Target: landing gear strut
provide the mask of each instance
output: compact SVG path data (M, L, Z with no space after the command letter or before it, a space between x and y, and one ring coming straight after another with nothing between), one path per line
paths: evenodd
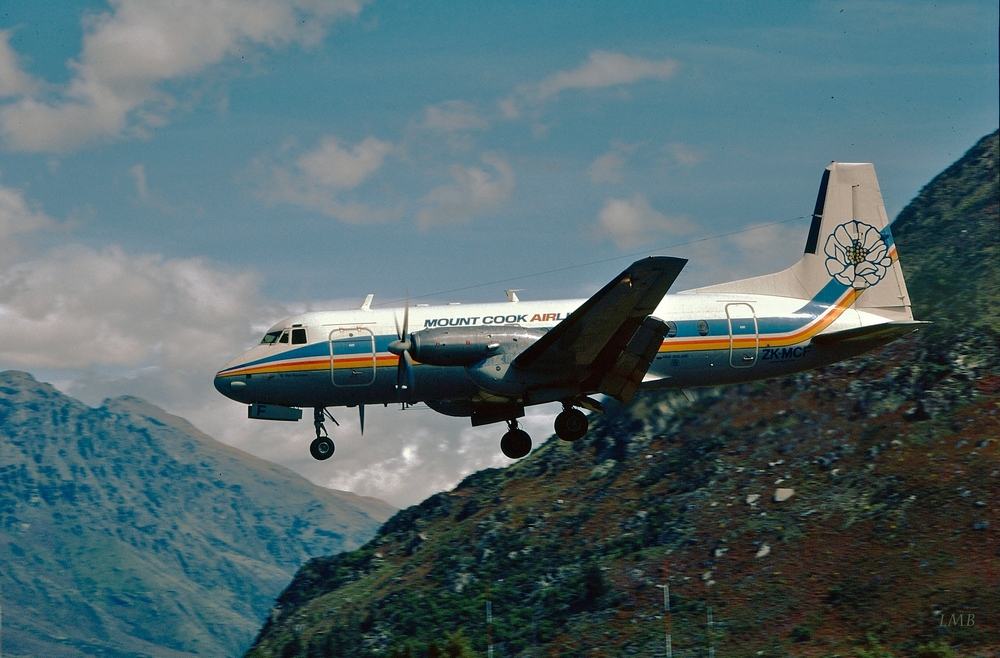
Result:
M327 434L324 422L327 415L336 424L340 425L323 407L316 407L314 410L314 425L316 433L316 437L312 442L310 446L310 452L313 458L320 460L325 460L329 458L334 454L335 446L333 442Z
M572 442L581 438L586 434L589 425L587 417L580 410L567 406L555 419L554 428L556 433L559 438L565 441Z
M516 419L506 421L509 429L503 436L500 443L501 450L505 456L511 459L520 459L529 453L531 449L531 438L525 431L520 429Z

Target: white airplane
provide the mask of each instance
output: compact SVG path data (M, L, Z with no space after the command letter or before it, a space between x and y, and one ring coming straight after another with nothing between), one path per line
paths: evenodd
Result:
M846 359L885 344L917 328L901 270L873 164L832 163L824 172L802 259L782 272L665 295L687 261L658 255L635 262L588 300L520 301L512 290L504 303L428 306L373 310L370 294L358 310L303 313L279 322L266 332L261 343L229 362L215 377L215 386L224 396L249 405L249 418L299 421L302 407L313 407L316 436L309 451L317 459L328 459L335 451L324 425L330 406L358 406L363 434L365 405L420 402L445 415L470 417L473 426L505 422L508 428L499 445L507 458L521 458L531 450L531 438L517 424L527 406L560 401L565 409L555 419L555 432L562 440L575 441L586 433L589 421L580 408L601 412L601 403L591 396L602 393L627 404L639 389L674 389L731 384L788 375Z

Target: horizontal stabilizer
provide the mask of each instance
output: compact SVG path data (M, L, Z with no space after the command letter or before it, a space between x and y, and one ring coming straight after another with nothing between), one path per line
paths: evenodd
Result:
M891 322L817 335L812 339L812 343L818 345L855 345L859 343L885 344L931 323L919 321L901 322Z

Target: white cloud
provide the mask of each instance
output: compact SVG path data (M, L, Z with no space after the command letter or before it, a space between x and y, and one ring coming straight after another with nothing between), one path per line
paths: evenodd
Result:
M147 186L145 169L144 165L140 163L135 165L129 170L129 174L135 179L136 185L136 191L140 198L145 199L148 197L148 193Z
M380 498L400 507L414 504L437 492L452 488L467 476L482 469L501 467L513 463L499 450L499 441L506 428L503 423L471 428L467 418L446 417L420 407L404 411L377 407L367 412L365 436L359 436L356 414L337 416L343 426L331 432L338 450L330 461L320 463L308 457L307 449L311 436L302 436L292 455L286 454L278 461L294 458L297 463L292 467L323 486ZM529 432L536 448L553 434L553 420L560 407L553 404L528 408L526 416L520 420L522 428Z
M482 130L488 129L490 125L489 121L481 115L475 105L469 102L460 100L450 100L425 107L425 114L422 126L427 129L442 133Z
M679 165L686 166L691 166L699 163L704 160L704 154L701 150L686 144L680 143L670 143L666 148L673 162Z
M629 157L636 150L637 145L616 144L612 150L600 156L588 167L586 174L592 183L616 183L623 181L623 171Z
M588 168L586 173L588 177L593 183L615 182L621 182L623 176L622 171L626 162L625 158L621 152L617 151L610 151L596 159Z
M207 372L249 338L250 319L265 306L258 293L256 276L245 272L230 272L211 267L200 259L165 259L156 255L129 256L116 247L98 251L82 246L67 246L52 251L37 259L17 263L0 274L0 361L9 367L63 369L98 368L104 367L134 369L153 367L172 371Z
M338 138L329 136L323 138L318 149L304 154L297 159L296 165L304 174L307 184L336 189L351 189L357 186L382 165L385 157L392 149L392 145L372 137L367 138L349 150L341 147Z
M630 199L609 198L598 214L597 234L603 237L610 237L620 249L632 249L642 245L655 246L647 244L655 238L670 235L688 234L692 229L690 222L684 217L670 217L653 209L643 195L637 193Z
M557 72L543 79L537 86L537 92L540 98L548 98L568 89L596 89L614 86L631 84L645 80L666 80L672 77L679 64L673 59L653 60L631 57L623 54L604 51L593 51L586 62L574 70Z
M30 76L23 72L19 65L17 55L10 46L9 41L11 34L10 30L0 30L0 98L35 93L37 85Z
M798 223L792 225L784 224L758 227L729 237L732 242L752 272L764 273L778 271L793 264L802 256L807 234L801 231Z
M399 208L379 208L343 199L343 194L358 187L382 167L386 158L394 149L394 144L369 137L352 147L344 146L336 136L326 136L320 140L318 147L298 156L292 164L268 166L266 174L271 179L265 185L265 195L271 199L289 202L355 224L380 222L399 216ZM259 160L258 167L264 166Z
M633 84L648 80L668 80L676 73L679 63L672 59L652 60L606 51L598 50L592 52L584 63L572 70L559 71L544 78L538 83L521 85L514 94L500 102L502 114L508 118L518 118L525 106L553 99L566 90L592 90Z
M80 59L68 63L75 75L63 93L53 99L37 98L31 84L17 66L4 34L0 40L0 90L25 97L0 109L0 132L12 149L33 152L71 151L95 140L163 125L175 101L156 86L161 82L190 77L239 53L262 48L280 48L292 43L312 44L321 39L333 19L359 14L365 0L132 0L111 0L112 10L86 20Z
M32 210L22 194L16 190L0 185L0 265L12 262L20 253L18 238L37 232L52 229L57 225L56 221L41 211Z
M421 227L466 221L472 217L497 206L509 197L515 186L513 170L506 160L495 154L487 153L481 157L483 164L491 168L492 172L486 168L453 166L451 170L453 182L436 188L427 194L423 199L425 206L418 214L417 221Z

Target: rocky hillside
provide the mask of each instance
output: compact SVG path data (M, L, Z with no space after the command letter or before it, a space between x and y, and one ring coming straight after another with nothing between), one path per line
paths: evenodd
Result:
M904 271L916 312L923 318L934 318L937 324L934 333L972 324L989 327L1000 333L1000 227L998 223L998 152L1000 141L996 132L981 140L962 158L932 180L899 215L892 225L894 235L902 235L910 247L905 254Z
M1000 351L995 312L979 295L997 295L998 205L996 132L924 189L893 228L918 318L936 321L935 330L919 332L862 358L786 379L699 392L692 403L679 394L641 394L632 405L595 418L588 437L572 445L552 439L511 468L478 472L456 487L397 514L360 551L309 561L285 590L249 656L405 656L486 655L485 604L493 606L495 656L664 656L664 630L670 628L674 656L708 655L710 645L719 656L994 656L1000 650L997 543L1000 476ZM670 584L670 620L663 615L663 584Z
M125 656L238 655L247 649L277 594L299 566L311 557L352 549L371 538L378 526L395 510L383 502L317 487L290 471L214 441L183 420L137 398L117 398L94 410L21 372L0 372L0 586L3 598L2 652L6 656Z

